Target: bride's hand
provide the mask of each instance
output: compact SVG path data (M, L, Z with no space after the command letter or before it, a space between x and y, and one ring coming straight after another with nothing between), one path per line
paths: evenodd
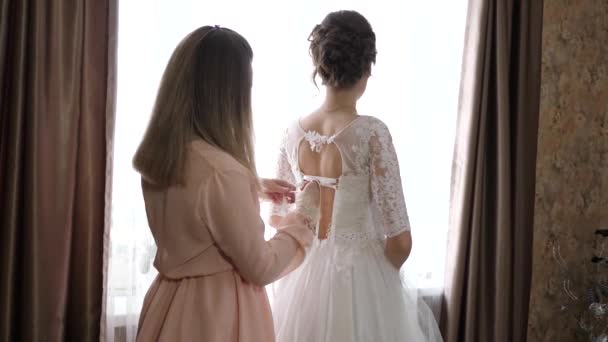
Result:
M260 181L261 190L260 188L260 198L264 200L272 201L273 203L278 204L282 203L285 201L289 203L293 203L295 199L295 195L294 191L296 190L295 186L288 182L282 180L276 179L268 179L262 178Z
M296 194L295 201L295 212L303 216L311 229L314 229L319 219L320 213L319 204L320 206L320 190L318 182L309 182L303 185L303 189Z

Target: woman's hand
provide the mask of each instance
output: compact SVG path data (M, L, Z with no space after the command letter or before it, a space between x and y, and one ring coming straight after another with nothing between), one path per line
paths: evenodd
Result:
M260 188L260 198L263 200L271 201L276 204L282 203L285 201L288 203L294 203L295 199L295 193L296 187L290 183L282 180L276 179L268 179L262 178L260 181L261 190Z

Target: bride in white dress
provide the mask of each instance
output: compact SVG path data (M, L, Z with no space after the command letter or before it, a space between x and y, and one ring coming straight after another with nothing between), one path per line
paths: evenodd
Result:
M400 277L399 269L406 260L411 249L410 226L403 194L398 161L387 126L377 118L357 114L356 103L364 92L376 55L375 36L368 21L355 11L331 12L321 24L315 27L309 38L315 71L326 87L326 97L322 106L315 112L294 123L286 130L280 151L277 177L297 184L315 181L321 185L320 214L316 232L317 238L309 250L302 265L275 285L273 309L277 342L369 342L442 341L435 319L429 308ZM271 224L275 225L289 209L290 204L283 203L272 206Z

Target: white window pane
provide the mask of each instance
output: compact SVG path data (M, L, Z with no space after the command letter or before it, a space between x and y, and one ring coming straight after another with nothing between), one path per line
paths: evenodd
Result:
M185 35L201 25L216 24L232 28L247 38L254 50L254 78L253 99L258 170L261 176L272 176L280 134L290 121L311 111L321 101L323 89L317 90L309 78L312 71L307 38L312 28L330 11L340 9L356 9L367 17L377 34L378 55L368 87L359 107L361 113L379 117L391 127L402 168L402 176L415 242L413 253L405 268L408 274L417 278L417 286L424 288L442 288L443 282L450 177L466 7L466 0L418 1L363 1L315 0L303 2L230 0L210 2L187 0L120 1L118 65L118 89L114 160L113 198L108 313L119 315L138 314L146 291L155 274L151 264L155 249L147 225L138 175L131 166L131 160L146 127L163 70L175 46Z

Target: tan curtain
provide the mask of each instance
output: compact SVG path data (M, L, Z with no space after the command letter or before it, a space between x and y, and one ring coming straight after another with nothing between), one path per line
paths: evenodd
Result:
M103 249L106 206L105 199L109 184L106 180L107 161L113 118L116 0L0 0L0 302L0 341L99 341L103 283Z
M458 128L454 162L451 217L451 227L446 280L446 301L441 324L446 341L520 342L526 340L528 305L531 279L535 170L539 106L542 15L543 0L470 0L465 47Z

